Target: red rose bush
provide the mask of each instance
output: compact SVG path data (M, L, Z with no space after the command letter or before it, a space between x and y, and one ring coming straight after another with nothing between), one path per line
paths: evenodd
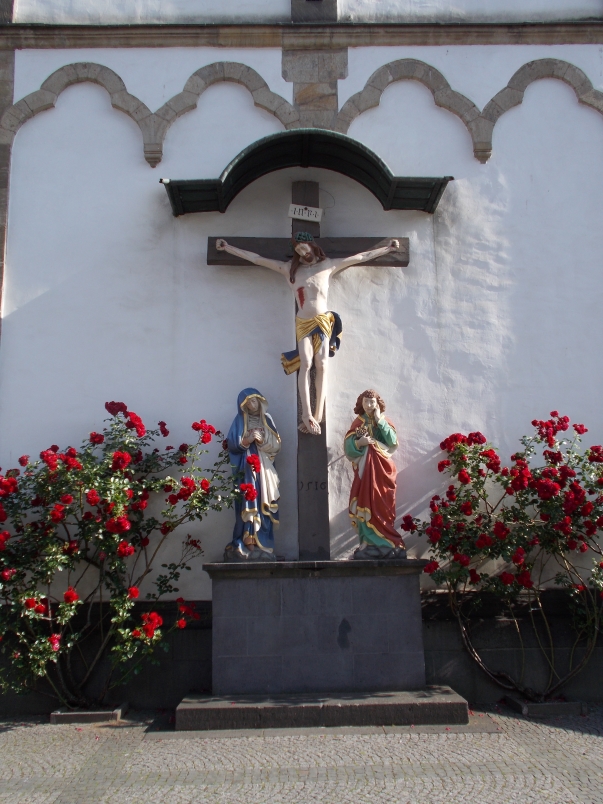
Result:
M521 439L522 449L511 456L507 466L480 432L452 434L439 445L448 457L438 462L438 471L450 475L452 481L443 493L432 496L428 523L405 515L402 527L407 533L416 531L427 538L432 556L424 571L439 585L446 588L451 607L458 620L465 645L471 655L490 678L504 688L517 691L534 700L550 699L585 666L595 646L600 623L603 592L603 561L599 535L603 527L603 446L597 445L581 451L581 438L588 430L582 423L571 426L569 418L552 410L549 420L533 420L534 434ZM525 688L521 681L489 668L472 642L466 609L476 607L476 598L485 593L497 596L515 620L518 635L521 629L514 611L523 604L551 671L547 685L539 692ZM577 639L569 666L562 669L555 665L555 650L541 597L546 585L552 582L567 592Z
M170 434L164 421L155 430L147 429L141 418L120 402L107 402L106 408L111 417L101 433L93 431L79 449L53 445L41 452L39 461L23 454L18 467L0 474L0 651L4 654L0 669L0 690L24 692L35 688L55 696L62 705L82 708L101 703L108 691L139 671L143 659L150 658L170 630L180 629L199 616L193 605L177 600L178 619L166 629L162 616L151 608L162 596L178 591L176 584L183 570L190 570L190 561L202 554L200 541L189 536L184 539L179 560L160 565L162 550L177 538L179 526L203 520L210 510L221 511L242 494L232 479L227 452L222 447L218 459L209 470L199 463L214 435L220 444L221 434L204 420L192 424L196 443L162 449L153 446L156 439ZM133 609L143 583L151 590L146 596L150 610L138 616ZM108 667L107 678L100 685L94 673ZM81 645L96 645L84 661ZM102 693L91 696L90 682Z

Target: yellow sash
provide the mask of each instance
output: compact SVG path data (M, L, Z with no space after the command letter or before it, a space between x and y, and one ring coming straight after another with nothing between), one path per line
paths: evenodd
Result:
M309 336L318 327L329 342L334 327L335 319L332 312L318 314L310 319L302 319L297 316L295 320L296 328L296 340L298 343L304 338ZM300 369L300 359L298 353L293 358L289 360L282 354L281 361L286 374L290 374ZM312 335L312 341L314 354L316 354L320 348L323 341L317 332Z

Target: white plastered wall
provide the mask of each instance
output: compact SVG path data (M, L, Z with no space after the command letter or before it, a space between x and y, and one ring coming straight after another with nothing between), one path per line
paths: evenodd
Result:
M290 20L290 0L96 0L15 0L14 22L80 24L143 23L170 22L190 23L197 22L243 21L284 22ZM539 21L600 17L602 12L601 0L525 0L521 4L515 0L443 0L339 0L339 17L340 21L373 22L407 21L412 22L436 21L441 22L480 21L488 22Z
M603 7L600 0L525 0L521 3L515 0L436 0L339 0L339 21L369 22L499 22L571 20L600 17L603 11Z
M226 22L285 22L291 20L290 0L95 0L15 0L13 22L57 24L114 24Z
M381 155L396 175L455 175L435 215L383 211L372 195L349 179L327 171L293 169L266 176L239 194L225 215L211 214L173 218L159 178L213 178L245 145L283 128L274 117L253 106L249 93L239 85L214 85L201 96L198 109L177 120L166 137L164 161L153 172L143 160L140 133L133 121L111 107L105 90L91 84L72 86L60 96L56 109L40 114L19 131L13 148L4 318L0 359L0 466L8 467L23 453L36 454L51 443L70 444L99 427L106 399L123 400L151 425L165 418L174 445L191 438L190 422L202 416L224 429L231 423L239 389L254 384L267 395L284 443L278 466L282 481L283 526L276 538L280 554L296 556L295 380L282 374L278 355L293 346L293 309L287 284L263 269L206 267L204 259L207 235L287 236L291 180L319 180L325 235L392 234L410 237L411 263L407 269L352 268L334 280L329 304L343 316L344 332L340 353L331 361L328 399L332 533L340 550L354 542L346 511L350 477L341 444L358 393L368 386L379 390L400 433L398 513L419 513L445 480L436 471L439 441L451 431L480 429L509 455L532 420L556 408L590 427L587 444L603 441L597 366L603 289L600 265L603 241L599 220L603 166L603 117L579 104L569 86L548 79L529 86L523 104L504 115L495 127L493 156L485 166L474 160L469 134L457 117L435 106L429 90L414 82L399 82L384 93L380 106L356 118L348 133ZM494 95L517 68L517 47L488 61L483 52L448 49L445 78L482 105L468 89L478 71ZM45 70L43 55L18 54L16 86L31 92L60 64L50 51ZM230 535L233 516L229 512L194 531L203 538L207 559L217 559ZM373 70L390 59L416 55L409 49L385 49L380 63L371 48L369 67L352 53L349 79L359 89ZM133 51L115 53L131 66L127 88L157 102L173 91L146 84ZM187 597L209 597L209 579L197 568L180 588ZM581 50L592 69L569 48L554 55L578 63L599 87L595 50ZM179 62L176 51L160 51L166 65ZM526 61L550 50L528 48ZM172 81L174 87L188 71L194 59ZM117 67L96 50L94 60ZM260 64L247 61L268 80ZM246 62L244 51L229 58ZM432 64L443 51L432 49ZM222 50L206 61L222 60ZM275 70L272 54L265 68Z

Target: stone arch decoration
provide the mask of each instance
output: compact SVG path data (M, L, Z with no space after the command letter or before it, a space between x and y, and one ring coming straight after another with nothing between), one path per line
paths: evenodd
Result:
M492 148L492 136L495 124L506 111L522 103L526 88L535 81L547 78L559 79L573 88L579 103L589 106L603 115L603 93L593 88L592 83L583 71L568 62L551 58L531 61L516 71L505 88L495 95L484 108L480 118L479 130L483 146L490 149L484 162L490 156Z
M480 110L473 102L451 88L444 76L435 68L421 61L413 59L401 59L389 63L376 70L368 80L363 90L350 97L341 110L337 119L336 130L342 133L346 133L352 121L364 112L379 105L382 94L392 83L403 80L417 80L430 90L437 105L448 110L460 118L467 128L473 140L475 157L480 158L476 149L480 143L475 139L478 128L476 124L480 118Z
M362 91L352 96L342 108L338 116L336 130L345 133L354 119L365 111L379 105L382 94L389 85L400 80L418 80L432 92L436 105L449 110L463 121L472 138L475 157L482 163L487 162L492 152L492 135L497 120L509 109L522 103L525 90L532 82L546 78L553 78L563 81L573 88L579 103L586 104L603 115L603 93L593 88L592 83L583 71L568 62L557 59L539 59L525 64L513 75L507 86L491 99L482 111L466 97L453 90L440 72L426 63L412 59L403 59L385 64L371 75Z
M267 84L255 70L243 64L228 62L217 62L199 69L188 79L183 90L168 101L154 113L139 99L127 92L124 82L113 70L100 64L81 62L61 67L46 79L38 90L28 95L7 109L0 119L0 144L11 145L17 132L22 125L38 113L54 107L61 91L74 84L84 82L93 82L103 87L110 96L112 106L130 116L139 126L143 139L145 160L154 168L162 159L164 138L169 127L178 117L196 108L200 95L212 84L225 81L238 83L246 87L251 94L255 105L274 115L288 129L299 127L299 114L289 102L269 89Z
M200 95L210 86L219 82L236 82L247 88L255 105L274 115L287 130L301 128L298 110L285 99L270 90L264 80L255 70L241 63L217 62L204 66L191 75L183 89L154 113L140 100L128 92L123 81L113 70L100 64L80 62L61 67L45 80L39 89L8 108L0 119L0 145L10 145L20 127L36 114L54 107L61 92L73 84L89 81L100 85L109 93L112 106L130 116L139 126L143 139L145 160L154 168L162 159L164 139L171 124L180 116L196 108ZM442 74L434 67L416 59L401 59L384 65L373 73L362 90L349 98L338 114L334 130L345 135L353 120L364 112L379 105L382 94L389 85L400 80L417 80L430 90L437 105L448 110L460 118L470 133L475 157L484 164L492 154L492 136L496 122L508 110L522 103L526 88L534 81L546 78L555 78L571 86L579 102L603 114L603 92L596 90L584 72L570 63L559 59L539 59L525 64L513 75L507 86L494 96L482 111L469 99L452 89Z

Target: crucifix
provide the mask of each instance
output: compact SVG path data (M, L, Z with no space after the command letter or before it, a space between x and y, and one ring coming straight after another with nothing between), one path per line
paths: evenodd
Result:
M340 271L357 264L403 267L409 263L409 238L375 238L367 237L321 238L319 221L292 218L292 239L281 238L209 238L207 264L212 265L259 265L278 272L290 285L295 298L297 349L281 354L281 362L287 375L298 371L298 385L301 408L298 443L298 510L300 559L317 560L330 558L326 433L323 427L328 359L334 356L339 346L342 324L338 314L328 309L328 291L331 277ZM317 182L298 181L292 185L292 202L296 207L315 209L319 208L319 186ZM311 405L311 368L314 372L315 405Z

